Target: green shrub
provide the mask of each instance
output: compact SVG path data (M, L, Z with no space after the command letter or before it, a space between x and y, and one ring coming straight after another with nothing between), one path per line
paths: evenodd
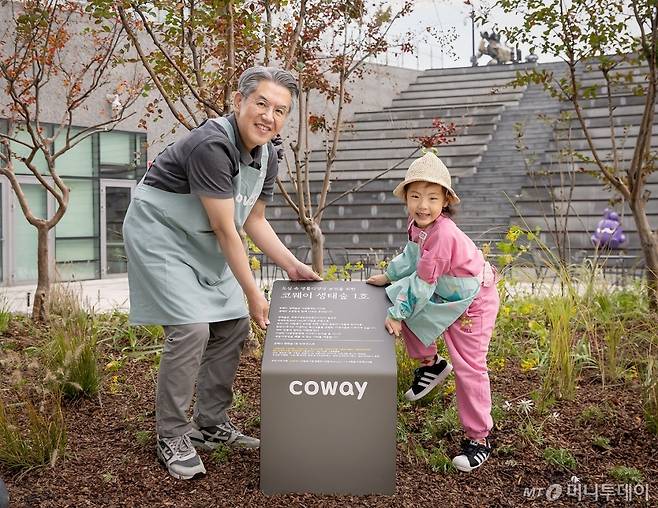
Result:
M621 466L617 466L610 469L609 473L612 478L621 483L628 484L640 484L644 482L644 477L641 471L637 469L632 467Z
M451 459L445 449L443 444L439 444L441 445L430 449L426 456L426 461L433 472L444 474L450 473L456 471Z
M443 437L461 432L461 425L456 407L452 404L444 409L441 404L435 403L425 417L423 427L421 433L424 439L430 440Z
M220 444L212 451L211 456L212 460L217 464L221 464L226 463L229 459L232 452L231 448L222 444Z
M658 434L658 359L652 357L648 360L646 370L645 379L643 384L644 404L644 409L645 419L648 429L653 433Z
M46 362L51 374L47 378L56 384L66 398L73 399L81 397L91 397L97 394L100 386L100 375L98 367L96 336L87 315L81 314L64 321L56 323L51 326L49 341L46 347Z
M0 295L0 334L5 332L8 328L9 323L11 319L11 313L9 310L7 299L4 295Z
M569 450L562 448L555 448L549 447L544 450L543 456L545 461L550 465L562 470L566 470L570 471L575 469L577 466L576 460Z
M0 464L12 470L23 471L48 464L53 465L64 453L66 446L66 432L59 397L51 395L41 404L39 409L28 399L19 406L7 407L0 397Z
M571 325L571 321L574 316L574 300L570 297L553 297L545 300L545 311L551 326L549 334L549 347L550 353L548 367L544 374L543 391L546 396L562 399L572 399L575 393L576 377Z
M606 422L610 416L610 412L607 406L602 407L602 406L592 404L585 407L578 416L575 422L581 426L596 425L600 425Z
M600 449L601 450L608 450L612 448L609 438L602 436L596 436L592 438L592 445L596 448Z

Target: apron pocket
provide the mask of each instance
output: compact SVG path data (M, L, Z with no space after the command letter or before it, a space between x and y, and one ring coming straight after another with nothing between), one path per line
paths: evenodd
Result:
M227 262L220 249L218 241L214 232L196 232L189 235L190 243L190 247L189 258L186 260L195 272L199 283L203 285L211 286L215 286L219 284L225 276L228 266Z

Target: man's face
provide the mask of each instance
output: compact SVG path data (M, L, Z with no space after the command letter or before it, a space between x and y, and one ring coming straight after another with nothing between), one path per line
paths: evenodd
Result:
M261 81L255 90L248 97L244 97L240 92L236 93L234 102L235 116L240 136L245 149L250 151L257 146L266 144L283 128L291 107L292 99L291 93L285 87L270 81Z

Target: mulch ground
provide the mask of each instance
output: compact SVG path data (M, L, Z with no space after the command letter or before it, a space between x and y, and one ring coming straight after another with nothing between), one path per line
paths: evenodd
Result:
M559 419L543 427L544 446L531 445L519 435L522 414L511 410L495 432L496 452L483 467L470 474L459 473L439 474L410 454L404 443L398 443L396 493L392 496L340 496L301 494L266 496L259 491L259 456L257 451L233 450L225 461L215 461L209 453L201 452L208 474L203 478L186 482L170 478L156 459L154 427L154 392L156 372L150 360L127 361L117 373L107 372L99 398L66 404L65 415L68 437L67 453L52 467L43 467L20 475L0 468L0 476L6 481L11 497L11 507L222 507L266 506L270 508L295 506L306 507L369 507L480 506L487 507L528 506L658 506L658 438L645 429L639 382L602 387L599 379L592 374L581 377L575 400L557 402L550 411L559 412ZM236 380L236 389L244 396L239 408L232 413L233 421L257 436L260 392L259 359L244 355ZM506 367L492 374L492 391L503 400L517 401L526 397L541 384L537 373L524 373L511 361ZM602 495L603 484L616 486L621 483L610 477L609 468L620 465L633 466L642 471L650 500L634 494L629 502L622 491L606 497ZM541 455L545 446L571 449L579 465L572 471L562 471L547 464ZM567 495L568 483L575 474L589 495L579 497ZM589 404L605 408L605 418L582 419L582 412ZM610 449L597 449L592 443L594 436L606 436L610 443ZM442 440L452 455L458 450L459 435ZM557 484L563 493L555 500L548 500L544 489ZM10 374L0 361L0 380ZM20 348L30 342L13 336ZM553 486L548 494L555 497L558 487ZM596 498L593 493L596 486L600 489Z

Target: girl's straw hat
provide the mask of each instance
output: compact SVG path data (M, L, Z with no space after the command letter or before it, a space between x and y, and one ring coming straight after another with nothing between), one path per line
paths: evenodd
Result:
M451 177L447 168L439 158L433 152L428 152L413 162L407 170L404 181L394 189L393 194L400 199L405 200L405 188L408 184L419 181L428 182L438 184L445 188L448 192L448 199L449 203L454 205L460 202L459 198L451 187Z

